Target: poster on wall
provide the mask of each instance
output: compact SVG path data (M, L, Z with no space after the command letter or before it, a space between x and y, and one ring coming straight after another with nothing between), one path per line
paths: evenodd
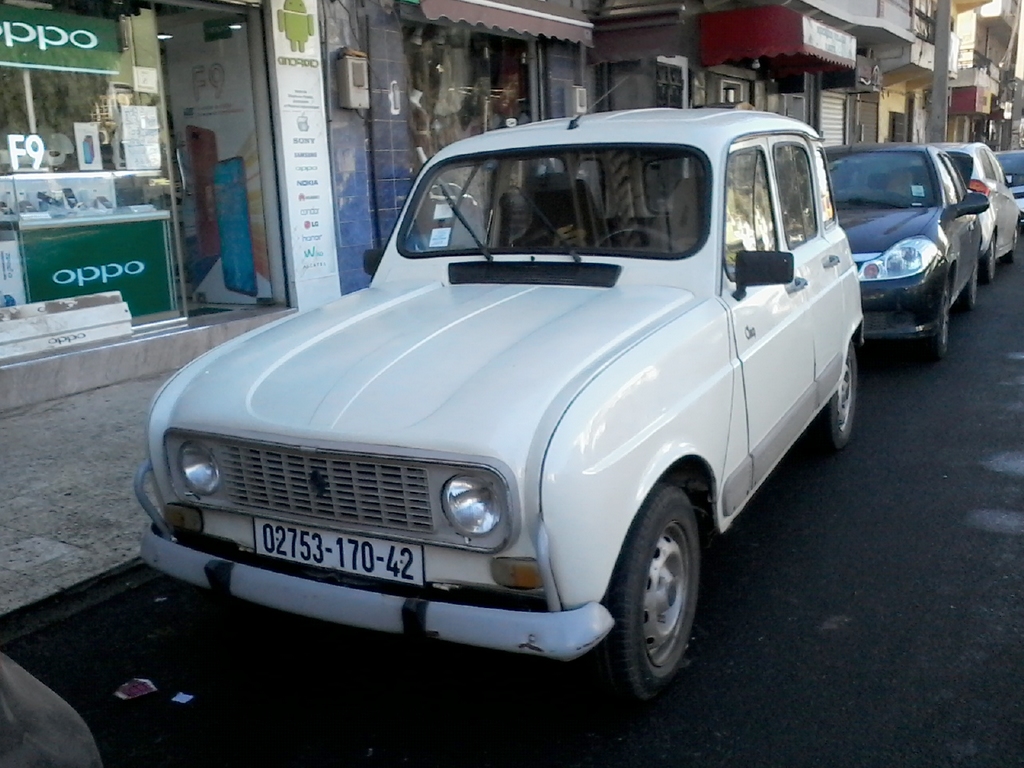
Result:
M102 160L100 148L99 123L86 123L74 122L75 152L78 160L79 170L83 171L90 170L102 170Z
M249 51L241 16L211 18L210 12L182 13L171 37L164 42L167 59L169 104L175 129L176 150L187 186L182 208L187 276L193 296L203 302L247 305L272 296L260 167L257 145Z
M301 289L301 283L337 275L337 263L335 247L333 197L323 93L324 74L321 67L319 30L315 15L316 5L309 0L271 0L269 11L273 26L273 75L279 117L279 135L286 235L294 267L294 279ZM336 280L331 282L331 290L316 294L322 298L340 295Z

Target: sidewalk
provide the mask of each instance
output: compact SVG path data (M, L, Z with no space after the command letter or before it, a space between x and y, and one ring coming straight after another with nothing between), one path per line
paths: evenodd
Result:
M137 557L139 541L148 519L134 498L132 480L135 469L144 458L145 423L151 398L172 373L168 372L67 396L56 400L0 412L0 616L65 590L132 562Z

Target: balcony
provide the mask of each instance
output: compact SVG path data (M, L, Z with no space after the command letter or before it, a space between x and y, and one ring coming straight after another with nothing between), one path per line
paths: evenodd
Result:
M883 86L888 87L902 83L908 88L929 87L933 76L935 57L935 44L917 37L911 45L884 50L875 50L883 76ZM957 76L960 64L960 41L956 34L950 33L950 52L948 64L948 72L951 79Z
M955 81L952 85L956 87L975 87L985 94L991 96L999 93L1003 72L998 65L977 51L967 49L961 52L959 59L959 70Z
M978 24L988 27L994 31L1001 33L1003 38L1008 40L1014 25L1019 6L1019 0L991 0L980 7L977 17Z

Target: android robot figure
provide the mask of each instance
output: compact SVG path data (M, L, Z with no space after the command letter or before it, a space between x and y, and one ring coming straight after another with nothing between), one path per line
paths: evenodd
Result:
M283 8L278 10L277 14L279 27L289 41L293 52L304 52L306 43L314 32L313 26L314 20L312 14L307 14L304 0L285 0Z

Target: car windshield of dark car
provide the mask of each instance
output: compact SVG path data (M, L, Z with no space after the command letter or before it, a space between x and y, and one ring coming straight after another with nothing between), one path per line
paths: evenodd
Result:
M1024 185L1024 152L1014 152L1010 153L1001 153L997 156L1004 172L1009 179L1007 183L1011 186L1020 186Z
M922 152L881 151L877 152L853 152L830 157L829 168L836 203L838 208L910 208L935 206L938 198L928 166L928 157Z
M410 258L476 253L489 257L498 254L565 254L578 258L583 254L619 254L649 258L679 258L693 252L704 241L708 226L708 183L705 159L695 151L676 147L584 147L523 151L462 158L437 166L423 179L398 238L399 251Z

